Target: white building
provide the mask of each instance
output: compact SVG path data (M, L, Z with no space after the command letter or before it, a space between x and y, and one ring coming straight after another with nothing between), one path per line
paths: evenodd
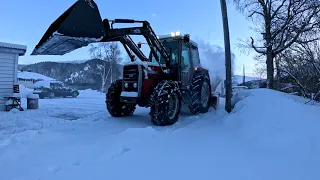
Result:
M26 52L27 47L22 45L11 44L2 42L0 42L0 111L4 111L5 110L5 106L4 104L6 100L4 97L7 96L12 96L13 94L13 85L17 83L18 62L19 56L23 56Z
M38 81L44 81L42 80L49 81L54 81L55 79L48 77L38 73L26 71L18 71L18 79L17 83L20 84L24 85L27 88L33 89L34 87L34 83L36 83Z

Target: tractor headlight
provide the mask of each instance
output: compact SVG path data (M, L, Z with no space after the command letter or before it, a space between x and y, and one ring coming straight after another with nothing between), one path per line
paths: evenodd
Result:
M137 88L138 84L137 86L137 83L134 83L133 86L135 88Z
M128 83L126 83L124 84L125 88L128 88L129 87Z

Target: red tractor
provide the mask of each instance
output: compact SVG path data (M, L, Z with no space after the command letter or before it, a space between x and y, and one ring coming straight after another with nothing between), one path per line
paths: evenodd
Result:
M201 67L197 44L190 39L189 35L182 35L179 33L173 33L169 36L159 37L155 34L148 21L139 21L128 19L102 20L97 6L94 1L78 0L51 25L32 53L32 55L62 55L93 43L118 41L122 43L132 62L124 66L123 71L123 78L116 81L111 84L106 95L106 105L109 112L113 117L120 117L132 115L137 105L141 107L150 107L150 114L152 123L159 126L171 125L177 122L182 104L187 106L192 114L204 113L208 112L210 105L216 106L218 97L213 95L208 70ZM137 44L131 39L130 35L142 35L150 48L150 53L147 58L141 50L141 44ZM141 26L118 28L113 27L115 23L130 24L141 24Z

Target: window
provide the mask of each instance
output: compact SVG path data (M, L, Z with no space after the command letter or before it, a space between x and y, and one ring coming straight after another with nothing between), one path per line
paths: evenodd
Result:
M174 41L166 40L162 42L164 46L168 53L170 53L171 50L171 53L172 59L171 63L173 64L178 62L178 52L179 48L178 44L179 45L177 41ZM160 53L161 52L158 52L155 48L155 50L157 54L160 59L160 64L165 64L165 58L164 60ZM151 58L151 62L158 64L157 63L156 59L150 51ZM170 54L169 55L170 57Z
M190 67L190 56L189 49L190 51L189 47L188 47L184 45L183 45L182 49L182 53L181 62L182 71L188 71Z
M197 50L192 48L191 51L192 57L192 61L194 66L200 66L201 64L200 63L200 59L199 54Z

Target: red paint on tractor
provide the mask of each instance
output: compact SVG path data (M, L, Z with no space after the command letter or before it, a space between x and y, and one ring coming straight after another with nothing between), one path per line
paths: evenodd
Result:
M154 79L152 78L147 78L149 79L145 79L143 80L142 93L143 96L147 96L149 95L151 90L152 90L152 85L154 81Z

